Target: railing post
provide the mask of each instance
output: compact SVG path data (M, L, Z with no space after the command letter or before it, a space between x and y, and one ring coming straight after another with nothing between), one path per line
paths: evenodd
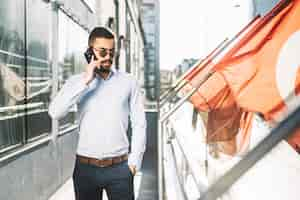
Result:
M164 198L164 186L163 169L163 148L164 150L163 143L163 128L164 130L163 123L165 122L160 122L159 120L158 140L158 196L159 196L158 200L163 200Z

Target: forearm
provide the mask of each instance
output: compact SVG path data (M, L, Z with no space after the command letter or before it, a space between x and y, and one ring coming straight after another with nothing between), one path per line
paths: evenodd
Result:
M131 144L131 151L129 157L128 164L136 167L136 168L138 171L141 167L142 162L144 153L146 149L146 131L144 127L139 127L141 128L133 128L133 132Z
M80 98L87 87L87 86L82 78L80 78L77 80L72 79L67 81L67 82L54 98L50 104L49 109L49 115L54 119L59 119L67 114L67 113L72 106L78 102L79 98Z

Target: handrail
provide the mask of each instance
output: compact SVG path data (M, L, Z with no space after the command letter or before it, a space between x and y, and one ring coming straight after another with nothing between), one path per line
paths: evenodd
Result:
M179 107L183 105L183 103L189 99L198 89L212 74L213 73L209 73L205 75L199 83L199 85L191 90L190 92L177 103L176 103L174 107L170 109L171 110L164 115L163 115L159 121L158 141L158 186L159 200L163 200L163 193L164 189L163 182L163 167L162 169L163 164L164 146L163 136L164 136L163 132L164 130L164 126L163 126L166 119L168 119Z
M171 184L173 184L172 187L167 187L166 190L166 195L168 195L168 188L172 188L173 189L175 183L176 197L176 199L182 200L181 199L187 200L187 196L186 192L184 188L184 186L180 180L178 167L177 164L176 157L174 156L175 152L174 151L174 147L170 145L171 146L166 147L166 151L173 155L170 159L168 159L169 162L167 163L171 163L170 166L168 165L165 167L169 170L167 171L175 171L176 174L174 178L175 178ZM169 200L170 199L174 199L171 197L167 196ZM167 183L165 184L168 184L167 180L166 181Z
M251 151L240 161L215 183L210 187L208 189L199 200L215 200L224 193L244 174L257 162L262 158L278 144L282 140L286 138L294 132L300 125L300 106L280 123L276 128L272 130L270 134L264 139Z
M175 134L175 139L186 161L186 162L191 170L191 174L193 179L197 186L198 191L201 195L201 193L206 191L207 190L207 186L201 183L199 183L196 177L197 177L194 170L193 170L191 161L186 154L182 145L177 136ZM172 143L171 143L172 145L174 144Z

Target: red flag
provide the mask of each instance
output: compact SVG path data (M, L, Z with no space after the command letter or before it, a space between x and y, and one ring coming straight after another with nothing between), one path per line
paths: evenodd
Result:
M300 56L298 55L300 51L300 0L295 0L282 10L263 28L253 37L248 41L247 46L255 47L242 55L234 56L217 66L220 70L220 74L224 77L231 90L238 105L243 108L249 111L258 112L262 113L266 119L275 119L278 112L282 112L286 107L285 100L290 95L295 96L300 84L299 77Z
M208 83L203 83L198 90L190 99L194 106L200 110L205 111L209 111L213 109L218 100L219 99L214 97L219 95L217 94L222 92L225 88L229 89L224 79L220 76L215 74L207 80ZM215 61L216 54L212 53L204 59L195 70L191 71L190 73L186 75L185 80L189 83L182 89L183 93L186 93L192 89L197 87L207 75L212 72L216 66ZM246 33L250 34L249 33L252 29L258 25L261 20L261 17L256 17L239 32L231 43L230 45L236 46L240 46L241 41ZM232 51L226 52L225 50L225 55L221 55L220 51L224 46L220 46L212 52L219 52L219 56L223 60L232 54ZM231 105L234 101L229 101ZM221 105L225 105L224 103ZM232 96L229 97L232 98Z
M227 154L232 155L238 152L240 152L247 148L249 141L252 120L253 114L249 112L246 112L238 107L236 104L231 91L230 90L223 77L219 73L214 73L208 80L204 82L194 95L189 99L198 110L208 112L208 117L206 129L207 131L207 143L213 143L218 142L219 146L219 150Z
M222 147L221 151L228 154L233 154L243 149L248 143L252 117L253 117L251 113L245 112L241 109L237 107L232 94L228 86L223 77L216 73L215 73L205 81L194 95L190 99L194 106L199 110L208 112L207 131L207 143L215 142L222 143ZM211 72L215 65L213 61L213 53L212 56L208 56L196 69L186 76L186 78L189 82L182 91L186 92L190 91L193 87L197 87L204 77ZM237 35L234 42L239 41L240 37L242 36L258 24L260 18L257 17L242 30ZM235 137L239 133L239 137Z
M276 120L278 116L284 114L287 109L287 100L294 98L300 93L300 58L299 54L300 50L300 0L293 0L282 9L261 29L252 37L230 58L217 66L220 70L220 74L224 77L234 96L235 100L240 107L249 111L258 112L262 113L267 120ZM288 142L298 151L300 146L300 131L298 131L288 138ZM240 53L242 49L243 53Z

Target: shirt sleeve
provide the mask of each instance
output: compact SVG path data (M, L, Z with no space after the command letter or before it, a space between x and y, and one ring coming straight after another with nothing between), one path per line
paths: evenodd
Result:
M80 98L85 90L88 86L85 84L83 79L81 75L75 75L66 81L66 82L61 89L50 103L48 112L50 116L54 119L59 119L65 116L73 105L77 103Z
M142 97L140 88L136 80L134 83L132 87L130 98L130 118L132 126L131 148L131 151L129 155L128 164L130 165L134 165L138 171L141 167L141 165L146 147L146 121L143 102L143 97Z

